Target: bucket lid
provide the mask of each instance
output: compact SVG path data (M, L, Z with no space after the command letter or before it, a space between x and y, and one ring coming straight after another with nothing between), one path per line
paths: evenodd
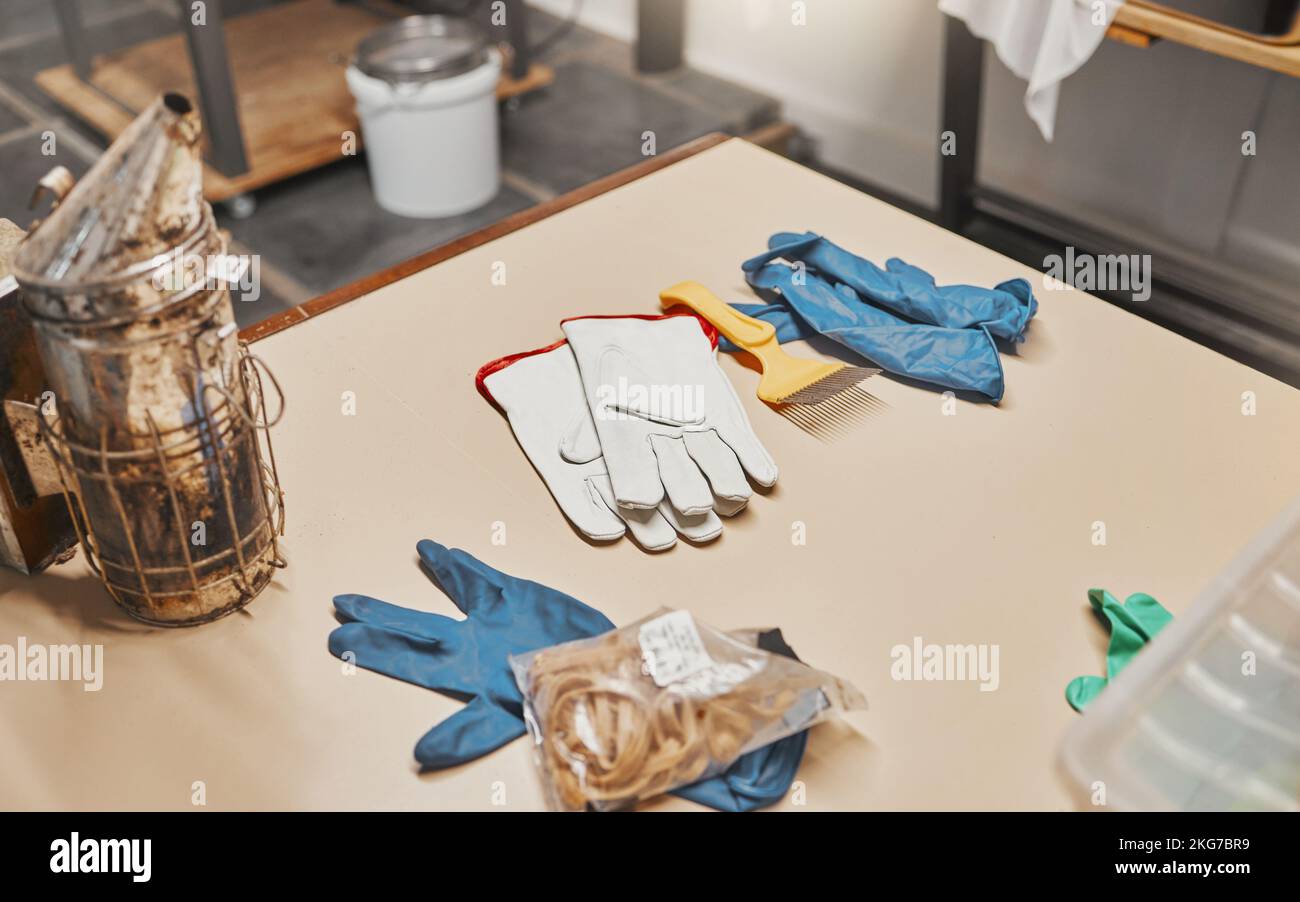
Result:
M206 222L198 144L200 129L197 113L184 95L168 94L158 97L117 139L40 226L24 241L13 264L19 280L49 289L72 290L125 277L153 264L157 257L190 239Z
M362 73L390 82L421 82L448 78L476 69L486 61L488 41L486 35L467 19L442 15L418 15L406 17L386 25L373 32L358 44L355 55L355 65Z

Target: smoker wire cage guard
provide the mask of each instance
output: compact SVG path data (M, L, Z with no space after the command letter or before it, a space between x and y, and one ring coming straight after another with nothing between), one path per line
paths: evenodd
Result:
M283 397L273 375L241 342L232 383L236 390L194 379L191 408L200 414L192 425L161 431L149 415L149 433L130 435L130 449L111 449L106 428L101 429L99 446L84 445L65 437L58 414L40 416L41 432L54 457L73 524L89 564L116 602L138 620L161 626L195 625L215 620L249 603L270 580L274 570L286 566L278 541L284 530L283 496L269 430L283 414ZM277 416L268 419L263 372L278 395Z

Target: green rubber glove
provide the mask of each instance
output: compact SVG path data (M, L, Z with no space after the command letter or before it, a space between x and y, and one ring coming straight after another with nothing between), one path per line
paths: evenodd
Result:
M1108 591L1101 589L1090 589L1087 595L1094 610L1104 615L1110 623L1111 636L1107 654L1107 676L1078 676L1068 684L1065 691L1067 701L1077 711L1081 711L1127 666L1134 656L1172 620L1172 615L1151 596L1144 593L1131 594L1122 605Z

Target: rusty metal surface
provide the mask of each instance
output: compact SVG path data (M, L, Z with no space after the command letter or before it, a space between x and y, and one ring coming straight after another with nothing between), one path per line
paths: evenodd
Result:
M76 542L76 536L63 501L38 490L29 476L21 443L5 416L0 415L0 564L27 573L38 571L59 557ZM34 400L45 383L31 323L21 305L17 284L11 273L12 260L26 233L10 221L0 219L0 382L0 398L7 404Z
M62 493L62 483L55 458L42 433L40 421L40 408L35 405L13 399L4 399L3 411L11 429L22 460L30 487L37 497L47 497Z

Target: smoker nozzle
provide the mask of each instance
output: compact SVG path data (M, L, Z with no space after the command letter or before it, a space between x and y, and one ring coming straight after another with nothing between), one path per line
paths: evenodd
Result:
M200 122L191 102L180 94L161 95L126 129L23 244L13 264L19 282L57 293L112 283L153 268L159 259L205 227L207 218L202 192L202 166L199 152Z

